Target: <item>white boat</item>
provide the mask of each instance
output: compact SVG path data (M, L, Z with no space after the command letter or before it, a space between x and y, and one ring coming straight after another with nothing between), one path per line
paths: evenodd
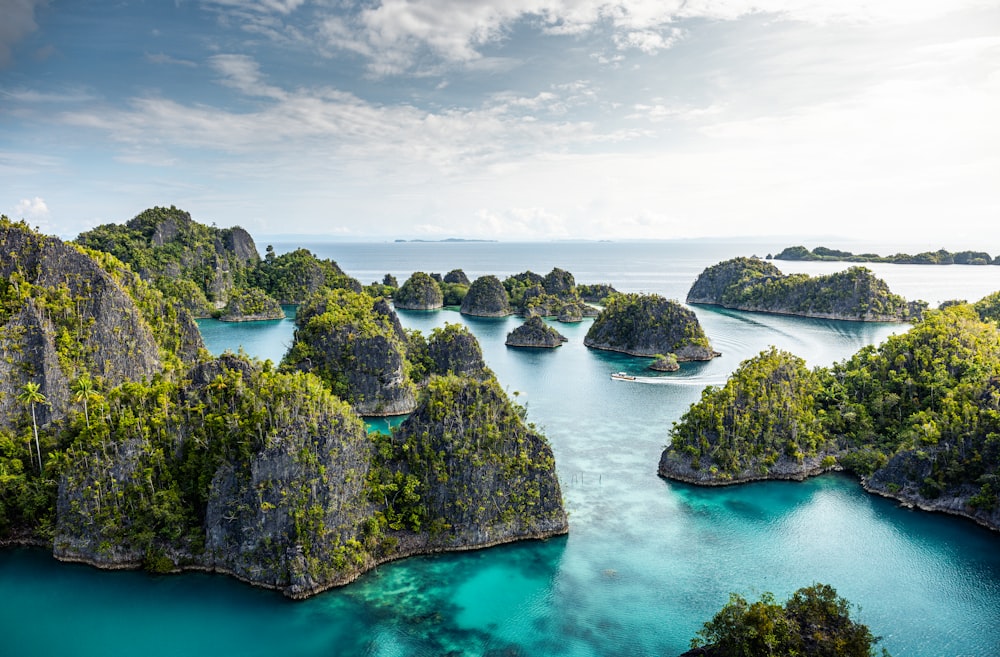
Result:
M624 372L617 372L611 374L611 378L615 380L631 381L635 381L637 377L633 375L630 375Z

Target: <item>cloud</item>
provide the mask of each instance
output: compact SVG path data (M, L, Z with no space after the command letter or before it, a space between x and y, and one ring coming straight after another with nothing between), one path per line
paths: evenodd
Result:
M11 63L13 47L26 36L37 29L37 24L35 20L35 8L48 4L46 0L0 0L0 14L3 18L0 22L0 69L7 66Z
M176 58L163 53L146 53L145 57L148 62L156 64L177 65L192 68L197 67L197 63L191 60Z
M31 199L23 199L19 201L15 208L13 213L14 217L38 222L39 221L43 222L49 218L50 214L49 209L45 201L41 198L37 196Z

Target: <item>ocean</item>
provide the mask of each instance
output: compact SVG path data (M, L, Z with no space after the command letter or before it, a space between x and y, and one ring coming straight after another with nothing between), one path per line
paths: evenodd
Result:
M828 474L802 483L767 482L724 488L698 488L659 479L655 468L671 427L707 385L720 384L744 360L772 344L802 356L811 365L828 365L908 327L780 317L696 307L695 311L720 357L708 363L689 364L648 384L611 381L609 373L621 370L646 376L645 360L583 348L588 323L553 325L570 340L552 352L505 348L503 339L521 320L467 318L454 311L399 312L403 325L426 332L447 322L466 324L478 337L488 365L552 443L570 521L569 536L466 553L413 558L380 567L349 586L298 602L215 575L151 576L141 572L108 572L57 562L40 549L0 550L0 624L5 655L118 655L363 656L672 656L685 651L696 631L736 592L750 598L770 590L781 600L800 587L823 581L860 607L855 613L896 657L986 656L1000 653L1000 536L963 519L914 511L865 493L850 476ZM655 292L681 301L702 268L736 255L766 255L759 243L678 241L660 242L274 244L278 251L303 245L368 284L391 272L402 282L413 271L440 272L462 267L469 276L566 269L581 283L609 283L623 291ZM947 299L975 300L1000 288L1000 267L869 265L896 292L936 304ZM200 325L210 350L238 349L278 362L292 339L291 320L233 325L202 319ZM823 273L843 269L846 263L775 263L785 272Z

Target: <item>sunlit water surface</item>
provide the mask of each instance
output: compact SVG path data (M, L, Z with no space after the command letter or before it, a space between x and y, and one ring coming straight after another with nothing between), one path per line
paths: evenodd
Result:
M721 357L707 364L685 364L677 374L657 375L645 370L646 360L587 350L581 343L590 323L554 324L570 341L553 351L508 349L503 339L521 320L466 318L453 311L399 313L405 326L428 332L448 321L466 324L479 338L488 364L552 442L571 524L569 537L460 554L410 559L381 567L352 585L296 603L220 576L197 574L157 577L138 572L107 572L55 562L40 550L0 551L0 623L3 655L94 655L388 656L493 655L592 657L680 654L699 627L725 602L731 590L751 597L768 590L783 598L801 586L824 581L861 607L859 614L895 656L1000 655L1000 536L960 519L911 511L865 494L851 478L832 474L801 483L772 482L717 489L702 489L661 480L654 471L670 427L707 384L720 384L739 362L772 344L803 356L812 365L827 365L907 327L899 325L817 321L696 308L700 320ZM681 299L703 267L746 251L735 245L654 245L546 245L545 249L507 244L311 245L365 283L393 271L401 281L414 270L445 272L461 266L471 275L566 268L581 282L610 282L620 289L650 291ZM930 300L977 299L1000 286L1000 267L911 267L889 271ZM242 347L250 354L279 361L292 338L292 320L230 325L204 319L200 324L210 351ZM657 377L655 385L611 381L608 373L619 370Z

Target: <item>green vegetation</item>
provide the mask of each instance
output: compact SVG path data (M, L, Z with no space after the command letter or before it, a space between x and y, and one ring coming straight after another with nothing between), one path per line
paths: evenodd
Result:
M279 303L262 289L254 287L247 287L234 290L231 294L228 302L222 312L222 319L228 321L238 321L247 317L263 317L271 319L279 319L284 317L284 313Z
M509 315L512 311L507 292L504 286L495 276L489 275L477 278L470 287L462 302L460 311L464 314L479 316L500 317Z
M350 402L359 413L367 415L401 414L412 410L414 402L413 386L408 377L409 364L405 357L406 351L405 336L392 310L384 300L348 290L322 289L300 306L296 318L297 328L293 345L282 362L285 370L298 369L316 373L337 396Z
M874 636L866 625L857 622L850 617L851 603L839 596L834 588L824 583L798 589L783 606L777 603L771 593L764 593L759 600L751 603L737 593L732 593L727 603L698 633L691 643L693 648L706 647L702 654L708 657L754 657L770 655L817 657L873 657L879 638ZM885 650L880 653L887 657Z
M864 267L851 267L845 271L823 276L811 277L805 274L784 275L770 263L754 258L736 258L710 267L698 277L687 297L688 303L719 305L723 307L742 310L866 321L901 321L917 317L927 305L923 302L908 304L905 299L892 293L886 284Z
M671 442L661 460L661 475L674 476L682 462L720 481L765 475L778 458L801 462L805 456L820 456L822 470L839 464L865 477L869 488L929 504L944 496L964 500L964 513L996 527L1000 481L1000 334L995 323L981 321L970 305L959 305L932 312L905 334L892 336L878 347L870 346L831 368L806 369L801 360L773 348L742 364L722 388L708 388L671 431Z
M974 304L974 308L982 320L989 321L1000 322L1000 291L988 295Z
M260 288L283 304L301 304L312 294L323 289L346 289L361 293L361 285L354 279L346 275L333 260L319 259L308 250L303 248L279 255L273 254L273 250L269 245L264 259L248 273L248 280L250 284Z
M979 265L1000 264L1000 256L993 258L986 252L964 251L953 253L943 249L931 252L924 252L913 255L902 253L886 256L880 256L876 254L854 254L848 251L831 249L820 246L811 251L803 246L792 246L784 249L772 258L779 260L802 261L830 261L871 262L905 264L918 264L949 265L954 264Z
M426 273L422 272L414 272L395 293L393 297L394 305L398 308L423 310L440 308L444 301L441 286L436 280Z
M523 413L509 401L493 377L481 380L449 375L432 377L421 393L419 407L396 433L377 436L380 464L371 469L370 490L373 501L385 503L385 522L390 528L429 532L431 537L447 543L465 530L499 536L513 527L526 531L565 530L565 523L551 449L543 438L521 420Z
M723 480L749 473L766 476L781 459L801 462L804 457L830 451L836 448L824 436L814 400L821 391L819 375L807 369L802 359L773 347L756 357L743 362L722 387L707 387L698 402L692 405L672 428L670 451L690 457L692 470L707 469L713 475Z
M588 331L585 342L588 347L617 351L642 356L652 356L664 353L674 353L679 360L707 360L713 357L714 353L705 334L693 312L675 302L658 295L631 294L614 294L606 298L604 307Z

